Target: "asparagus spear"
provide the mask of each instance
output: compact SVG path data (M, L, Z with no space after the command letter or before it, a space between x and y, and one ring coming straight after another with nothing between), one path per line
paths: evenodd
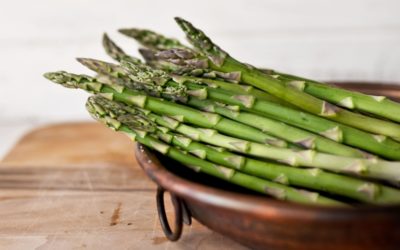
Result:
M269 102L270 101L260 100L250 95L237 95L218 89L208 88L208 97L214 100L232 105L238 105L243 109L252 112L260 113L269 117L319 134L331 139L372 152L389 159L400 159L400 154L398 153L400 149L400 144L389 137L369 133L315 115L303 112ZM173 78L179 82L186 82L186 76ZM190 86L194 88L193 82Z
M103 43L103 47L108 55L114 59L118 61L124 60L133 62L134 63L140 63L140 59L130 56L127 54L110 39L106 33L105 34L104 32L102 41Z
M207 161L185 153L178 149L162 142L147 134L146 131L140 130L134 125L134 129L119 121L105 114L103 109L99 109L96 103L92 103L89 99L87 103L87 109L95 119L105 124L114 130L123 132L129 136L132 140L137 141L193 169L198 172L200 171L232 183L258 192L264 194L266 194L278 199L308 204L329 205L344 205L343 203L320 195L318 193L295 189L281 184L268 181L260 178L245 174L223 166L213 164Z
M304 150L298 151L285 148L277 148L262 144L252 142L220 134L216 131L211 129L201 129L192 127L178 122L167 117L163 117L160 119L154 117L156 123L178 132L187 136L194 140L202 141L206 143L233 151L251 156L275 160L293 166L303 166L320 168L340 173L348 173L361 176L380 179L396 181L400 181L400 162L389 162L375 159L365 160L364 159L338 156L321 153L311 150Z
M173 38L166 37L160 34L150 30L144 29L131 28L129 29L120 29L119 32L129 37L134 39L147 49L140 48L139 51L145 59L150 65L155 66L160 65L164 63L163 61L158 62L152 61L155 60L154 53L157 51L173 49L180 48L184 50L188 50L194 53L196 53L188 47L183 44L178 40ZM216 71L210 72L210 70L205 70L195 67L191 73L196 75L200 74L209 76L213 75L221 77L225 79L229 79L233 81L237 81L239 76L238 74L225 73ZM164 65L166 68L173 67L176 74L178 70L187 70L187 68L180 68L173 64ZM201 66L206 67L207 61L205 60L202 61L206 64ZM197 64L202 63L197 60L196 61Z
M197 70L193 64L190 68L189 73L186 71L187 66L181 67L174 67L175 64L168 63L167 61L157 59L157 53L150 51L141 49L140 51L143 56L148 64L154 68L164 70L172 74L181 76L188 80L200 82L208 85L213 87L217 87L237 93L242 93L244 92L250 95L252 95L260 99L276 103L293 108L297 108L297 107L278 98L266 92L260 90L248 85L238 84L239 74L233 73L226 73L214 71L208 72L202 71ZM150 54L153 59L148 58ZM213 78L222 78L220 79L211 79ZM234 84L228 82L238 83Z
M227 108L219 107L222 105L217 105L216 111L221 115L257 128L271 135L302 146L303 147L314 148L319 151L338 155L358 157L365 157L364 153L352 148L311 133L273 120L265 117L258 116L253 114L238 112L238 106L226 106ZM130 76L135 82L131 85L129 80L121 72L124 71L115 65L92 59L78 59L85 65L91 69L101 74L109 74L116 77L125 77L123 82L115 82L130 87L138 89L137 85L141 86L142 81L146 87L153 82L154 75L157 75L157 80L160 81L161 74L157 71L145 66L132 63L122 62ZM163 82L171 89L178 87L181 93L185 90L171 80L169 76L163 75ZM189 97L189 101L181 98L179 100L194 106L198 106L199 98L194 99ZM188 91L188 96L192 93L196 95L203 89L196 86L191 90L193 92ZM213 105L209 105L205 100L201 108L211 108ZM144 72L148 72L146 80ZM151 91L150 94L153 95L155 91ZM160 97L160 92L155 95ZM158 89L162 92L162 88ZM179 98L172 98L175 100ZM139 89L144 89L140 87Z
M68 88L80 88L92 93L101 93L106 96L147 109L159 114L171 116L175 119L191 123L201 127L212 128L227 134L234 135L247 140L256 141L260 143L265 143L285 148L288 144L284 141L268 135L259 130L244 124L227 119L215 114L204 112L182 105L146 95L120 85L112 84L105 84L96 80L95 78L88 76L71 74L61 71L62 72L46 73L45 77ZM167 87L160 90L161 85L155 85L149 84L144 87L155 92L173 96L177 99L184 99L187 92L183 86L176 88L171 88ZM82 63L85 60L81 59Z
M364 130L374 133L390 136L396 138L400 138L400 125L351 112L298 90L297 86L291 87L287 87L278 80L253 67L240 62L230 56L211 41L203 32L196 28L190 23L180 18L175 18L178 24L186 34L188 39L192 44L196 48L207 57L210 68L216 70L224 72L240 72L241 76L241 80L247 84L257 87L273 95L297 106L305 111ZM193 57L189 59L193 62Z
M364 153L350 147L343 145L332 140L326 139L324 137L313 134L307 131L292 127L280 122L264 117L244 112L240 112L237 106L229 106L197 98L189 97L187 103L192 106L199 107L207 111L215 112L221 115L237 121L262 130L273 136L278 137L307 148L314 148L319 151L340 155L347 156L362 157L366 155ZM130 76L137 82L139 81L143 81L143 77L140 78L136 77L137 72L145 70L152 72L152 70L148 68L144 69L135 64L122 62ZM102 72L105 70L100 70L98 66L95 69L89 62L91 61L86 61L86 65L89 65L91 69L94 69L98 72ZM168 83L168 79L165 78L166 85L172 88L174 85L172 81ZM101 65L98 61L95 65ZM193 88L193 92L198 89Z
M154 56L155 51L166 50L180 48L184 50L189 50L194 53L195 52L188 47L179 42L179 40L173 38L169 38L162 35L153 31L144 29L129 28L131 29L120 29L119 31L123 34L134 39L147 48L148 49L139 49L139 51L146 60L151 66L161 66L161 69L167 69L172 70L176 73L180 70L186 71L186 68L178 68L173 64L164 64L163 65L164 61L152 61L156 59ZM215 71L204 70L196 67L191 70L191 74L198 75L200 74L204 77L219 77L229 81L236 82L240 79L240 75L235 73L227 73ZM195 60L197 66L205 67L207 65L200 65L203 63L207 63L206 59L203 61ZM266 93L262 93L265 95L278 101L278 99L271 96Z
M185 125L179 124L178 120L168 119L164 120L170 123L171 128L176 129L176 124L179 125L180 133L184 133L191 136L192 138L202 140L208 143L223 147L239 152L258 157L277 160L281 161L294 166L305 166L323 168L333 171L338 172L350 173L362 176L398 182L400 179L400 162L388 162L375 159L365 160L357 158L343 157L319 153L312 150L298 151L282 148L271 147L267 145L244 140L219 134L214 129L198 129ZM124 88L120 86L108 86L97 81L93 78L86 76L69 74L64 72L46 73L46 78L70 88L81 88L90 92L95 92L102 93L107 98L154 111L165 110L159 113L167 114L173 109L185 112L186 110L182 108L176 108L180 105L163 101L156 98L138 94L138 93ZM206 113L206 116L196 116L196 120L200 118L207 119L200 122L208 126L217 123L220 118L217 114ZM210 116L217 117L219 119L210 119ZM237 131L241 133L246 131Z
M373 134L348 126L307 113L285 107L268 101L260 100L249 95L237 95L218 89L207 88L207 95L209 99L219 102L239 106L242 110L262 115L315 133L335 141L341 142L347 145L353 146L392 160L400 160L400 143L388 137ZM202 88L197 85L189 82L185 84L191 89L195 89Z
M118 66L97 60L89 59L79 59L83 64L96 72L106 74L106 73L119 78L123 77L124 80L116 83L137 89L141 89L141 86L149 86L154 90L154 82L162 82L169 88L166 88L170 94L163 96L184 102L188 101L187 98L178 98L177 93L184 96L183 92L198 95L200 92L202 97L207 96L212 99L224 103L239 106L243 109L253 112L260 112L270 117L284 122L319 134L333 140L337 141L363 149L385 157L391 159L400 159L398 152L400 149L400 144L388 138L371 134L321 118L312 114L304 113L272 103L255 99L254 97L246 95L239 95L222 90L210 88L205 89L204 86L199 86L191 82L185 84L187 77L173 77L177 81L184 84L190 88L192 92L182 89L181 85L170 79L168 75L158 70L154 70L148 67L128 62L123 63L135 81L130 81L126 76L126 72ZM157 88L157 91L145 91L153 95L159 95L164 92L162 88ZM331 153L340 154L332 148ZM176 87L178 91L171 91Z
M259 90L247 85L231 84L227 82L217 80L200 78L191 76L186 77L187 80L198 81L209 85L210 86L217 87L239 93L245 92L249 94L265 100L270 101L284 105L294 107L294 106L287 103L265 92ZM137 34L141 34L141 36L136 36L142 44L151 47L156 46L156 48L169 48L171 47L166 45L176 46L176 39L166 38L156 33L145 30L129 29L127 30L123 30L127 33ZM141 64L140 59L135 58L127 54L113 41L104 33L103 40L103 46L107 54L112 58L118 61L126 60L130 61L135 64ZM230 75L222 72L217 74L225 79L232 79L237 76ZM154 52L146 49L145 55L151 54L151 57L155 57ZM147 41L152 41L152 43L148 44ZM141 50L142 54L144 50ZM153 37L156 36L156 39Z
M330 85L307 79L287 74L271 71L269 74L283 83L289 85L294 81L298 82L299 90L303 91L309 94L324 100L326 100L337 105L345 108L357 110L369 113L398 122L400 122L400 104L389 99L383 96L376 96L368 95L339 88Z
M162 50L172 48L188 48L182 44L176 39L171 38L167 38L157 33L150 30L144 29L129 28L127 29L119 29L118 31L123 34L129 37L133 38L138 41L144 46L151 49L158 50Z
M233 105L252 112L259 112L265 114L270 117L301 128L317 133L330 139L360 148L391 159L400 159L400 154L398 154L400 148L400 144L389 138L371 134L310 114L297 111L283 106L257 99L252 96L244 95L239 95L222 90L203 87L191 82L189 78L175 76L173 79L188 86L192 92L188 92L196 95L200 92L202 97L206 96L216 101ZM154 84L154 80L160 81L160 77L163 78L162 82L167 86L169 90L178 87L180 92L185 91L180 88L178 83L172 80L168 75L160 73L159 71L128 62L122 62L130 73L130 77L134 79L133 84L128 84L128 87L136 88L144 84L140 81L143 81L148 85ZM117 66L100 61L91 59L85 59L82 63L97 72L104 72L120 78L122 70ZM133 82L126 79L118 83L126 86L128 83ZM341 155L341 153L332 148L330 153ZM147 78L145 81L143 72L147 72ZM179 100L184 102L188 100L180 98ZM274 129L282 128L283 125ZM359 154L353 151L352 154ZM158 75L155 79L153 75Z
M303 147L303 148L314 149L317 151L332 154L344 156L357 157L362 158L367 155L365 153L353 148L334 141L302 129L297 128L275 120L266 117L251 113L238 111L239 110L231 110L237 106L226 105L209 100L201 100L196 98L190 97L187 103L188 105L207 111L216 113L226 117L259 129L271 135Z
M188 137L176 134L171 132L165 127L156 125L153 120L163 120L162 117L152 114L148 110L145 114L136 108L127 106L107 99L99 96L95 96L88 99L91 106L103 113L112 114L116 120L128 125L129 127L140 128L147 131L159 139L169 144L172 144L202 159L206 159L217 164L238 170L244 173L281 183L287 185L294 185L328 192L356 199L361 201L378 204L400 203L400 191L389 187L371 182L349 177L326 172L318 169L302 169L292 168L284 165L260 161L249 158L226 151L217 150L213 148L192 140ZM143 122L143 117L148 119Z
M237 96L238 89L230 88L235 91L231 93L209 89L209 97L217 101L240 106L244 109L252 112L255 111L274 119L314 132L340 142L366 150L387 158L396 160L400 159L400 154L398 153L400 149L400 144L390 138L380 135L371 134L366 132L325 119L307 113L303 113L282 107L281 105L275 105L264 98L260 98L254 99L252 95L239 95L245 99L254 100L250 108L238 100L233 100L232 96ZM164 59L170 57L175 50L158 53L158 59ZM217 85L208 79L201 80L197 78L196 80L206 82L210 86L215 86ZM193 80L186 76L174 77L180 81ZM172 57L175 59L184 53L179 53ZM191 65L186 65L183 67L191 67ZM166 52L167 56L162 55Z
M308 79L283 73L277 72L273 70L264 70L263 72L281 81L286 85L290 86L294 84L300 87L299 89L307 93L345 108L363 111L395 121L400 122L400 104L389 99L383 96L373 96L346 90ZM142 31L140 36L131 36L144 46L156 50L164 50L180 48L190 50L190 48L181 44L175 39L166 37L160 34L153 32L149 32L149 33ZM145 57L146 61L150 61L151 64L164 69L169 69L174 68L172 64L166 65L156 59L153 51L140 50L141 54ZM150 38L147 36L151 36L151 44L147 42ZM204 70L201 71L204 77ZM195 69L192 73L196 73ZM254 93L248 93L254 95Z

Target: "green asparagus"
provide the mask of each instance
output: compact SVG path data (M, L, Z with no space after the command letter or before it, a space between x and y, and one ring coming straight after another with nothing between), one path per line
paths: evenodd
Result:
M157 75L156 81L160 81L160 77L163 78L162 82L171 89L176 86L183 91L177 82L186 84L195 96L199 93L202 93L203 98L208 97L219 102L226 103L234 106L238 106L249 111L254 111L263 113L270 117L304 129L309 130L327 138L366 150L390 159L400 159L400 143L396 142L392 139L372 134L330 121L317 116L295 110L273 103L257 99L250 95L238 95L234 93L229 93L222 89L206 88L190 81L185 77L178 77L176 76L172 78L165 74L163 75L157 70L153 70L148 67L144 67L128 62L122 63L129 72L129 76L134 79L134 84L140 86L143 81L150 85L154 83L153 75ZM112 72L119 72L124 71L110 64L96 60L86 59L84 64L97 72L107 72L118 77L119 75ZM279 127L269 127L269 133L276 135L276 132L270 132L274 129L278 129L284 127L275 123ZM342 155L339 151L335 151L335 147L331 147L330 153ZM350 149L349 152L353 156L360 154ZM127 80L119 83L125 85ZM127 85L134 88L137 88L132 85ZM207 93L202 92L201 90L206 90ZM182 100L185 103L188 99ZM264 129L266 125L261 125ZM290 142L296 143L296 140ZM147 75L143 73L147 71Z
M240 72L241 80L247 84L252 85L288 102L293 104L306 111L336 121L367 131L378 134L389 136L396 138L400 138L400 125L386 121L351 112L298 90L297 84L288 88L278 80L268 75L254 67L240 62L230 56L211 41L203 32L196 28L190 23L180 18L175 18L178 24L186 34L189 41L195 47L205 55L208 60L209 66L212 69L224 72ZM181 59L185 59L186 54L180 54ZM193 62L193 55L186 58ZM163 56L168 56L164 51Z
M86 104L87 109L94 118L115 130L127 134L130 138L179 162L185 167L211 175L237 185L284 200L308 204L345 206L340 197L373 204L400 204L400 189L393 187L400 183L400 160L400 152L400 114L400 104L381 96L372 96L341 89L316 81L268 69L260 69L238 61L216 45L200 30L181 18L175 18L194 48L185 45L177 40L146 29L120 29L119 32L138 41L144 48L138 49L145 61L128 54L104 33L102 42L105 52L118 63L112 63L86 58L78 58L79 62L96 73L96 77L69 73L62 71L45 73L45 77L68 88L82 89L96 95L89 98ZM200 178L208 178L206 174Z
M105 114L104 115L104 110L98 108L96 104L91 103L89 99L87 103L87 109L95 119L105 124L114 130L122 132L128 135L132 140L137 141L169 157L198 172L202 172L235 184L278 199L291 201L300 203L322 205L330 205L341 206L346 205L341 202L317 194L319 193L296 189L285 185L269 181L256 177L242 173L233 169L211 163L207 161L186 153L174 147L164 143L149 135L144 130L132 129L119 121Z
M194 139L242 153L263 158L277 160L293 166L305 166L322 168L337 172L348 173L368 177L387 180L396 182L400 180L400 162L391 162L375 159L365 160L358 158L344 157L320 153L310 150L295 151L290 149L279 148L223 135L218 133L209 127L215 127L222 118L216 114L199 112L195 114L190 112L192 109L174 103L170 103L156 98L147 96L120 86L107 85L96 81L96 79L86 76L69 74L64 72L55 72L44 75L49 79L57 83L70 88L80 88L93 93L102 93L106 98L123 102L129 105L133 105L166 115L173 114L174 119L167 117L164 122L170 122L170 129L179 129L179 133L184 133ZM199 129L182 124L178 121L184 121L187 116L181 112L177 117L176 110L182 111L193 116L193 120L204 124L206 128ZM202 117L204 120L199 121Z
M298 169L279 164L260 161L225 151L218 150L195 141L185 136L173 133L168 128L161 126L157 126L153 121L158 120L163 121L162 117L150 113L150 111L143 111L136 108L127 106L121 103L114 102L100 96L92 96L88 101L93 108L104 114L112 115L117 120L125 124L130 128L143 130L163 141L168 144L172 144L202 159L206 159L212 162L252 175L277 182L282 184L299 186L340 195L356 199L361 201L379 204L387 204L400 202L400 191L395 189L371 182L326 172L318 169Z
M372 114L398 122L400 122L400 104L389 99L383 96L375 96L363 94L358 92L354 92L339 88L330 85L307 79L272 71L269 74L286 85L290 85L295 81L298 85L300 90L319 98L328 101L344 108L358 110Z
M170 116L178 120L188 122L206 128L213 128L221 132L249 140L273 145L281 147L287 147L287 142L268 135L261 131L250 126L221 117L220 115L201 111L182 105L175 103L166 101L163 99L152 97L125 87L120 85L112 84L105 84L98 81L94 78L89 76L71 74L64 72L56 72L54 73L47 73L45 77L55 82L70 88L80 88L93 93L102 93L110 98L114 97L124 102L133 103L137 106L148 109L156 113ZM184 88L168 88L170 95L173 91L177 95L185 96ZM155 89L152 91L162 92ZM82 63L85 60L81 59Z
M261 103L261 105L254 105L254 110L270 117L301 128L306 129L319 134L333 140L339 141L349 145L358 147L390 159L400 160L400 156L399 152L400 148L400 144L393 140L380 135L370 134L321 118L305 113L295 112L272 103L282 103L273 98L273 96L266 95L259 91L250 87L231 84L220 81L184 76L174 76L181 81L191 81L204 83L213 88L216 86L233 92L228 96L222 96L215 91L211 90L211 94L217 101L238 104L236 100L230 100L234 93L244 93L249 94L249 98L257 97L260 101L254 101L258 104ZM286 103L284 106L288 106ZM327 152L323 150L321 152Z
M400 122L400 104L389 99L383 96L373 96L346 90L325 84L316 81L271 70L263 70L263 72L279 80L286 85L289 86L298 85L298 89L319 98L330 102L342 107L366 112L399 122ZM166 69L175 66L171 64L167 65L162 62L157 62L153 50L166 50L179 48L189 50L190 48L180 43L175 39L166 37L160 34L146 30L147 31L135 30L142 35L130 36L146 47L152 49L152 50L140 50L145 59L154 65ZM208 72L201 75L207 77ZM192 72L193 73L197 72L195 68ZM220 77L224 78L221 74ZM151 43L148 42L150 39Z

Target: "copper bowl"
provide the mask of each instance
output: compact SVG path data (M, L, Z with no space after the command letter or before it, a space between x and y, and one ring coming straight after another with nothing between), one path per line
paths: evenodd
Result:
M157 204L160 220L166 235L170 240L178 240L182 230L182 222L189 225L191 216L209 228L254 249L318 250L355 249L400 249L400 206L375 206L367 205L354 208L341 208L310 206L297 204L276 200L241 189L220 181L207 177L207 183L202 182L202 178L176 163L148 149L137 143L135 150L137 160L146 173L159 187L157 194ZM395 99L400 97L400 87L393 85L381 85L375 84L363 85L352 83L343 87L379 95L383 94ZM163 196L164 190L170 192L175 210L175 231L171 230L165 215L163 204Z

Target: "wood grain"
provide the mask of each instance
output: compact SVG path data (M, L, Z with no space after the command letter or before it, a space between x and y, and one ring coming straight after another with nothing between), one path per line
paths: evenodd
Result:
M0 225L0 249L246 249L231 240L212 232L195 221L191 227L185 226L182 238L176 243L168 242L163 236L156 212L155 195L155 186L137 165L133 155L133 144L124 136L111 131L100 125L92 123L73 123L53 125L35 130L23 137L0 164L0 215L2 219ZM171 216L172 209L167 201L167 213Z

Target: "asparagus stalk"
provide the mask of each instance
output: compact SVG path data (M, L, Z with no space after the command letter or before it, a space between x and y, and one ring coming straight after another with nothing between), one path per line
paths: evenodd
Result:
M155 50L163 50L173 48L187 48L186 46L182 44L176 39L171 38L167 38L157 33L150 30L144 29L129 28L125 29L119 29L118 31L122 34L135 39L136 40L141 44L146 47Z
M114 130L122 132L128 135L131 139L149 147L169 157L198 172L200 171L232 183L278 199L308 204L327 205L345 205L338 201L328 198L322 196L317 193L303 190L300 190L277 183L272 182L256 177L242 173L226 167L214 164L189 154L187 154L176 148L164 143L149 135L145 131L134 129L105 114L103 109L99 109L96 103L92 103L91 103L90 99L87 103L87 109L95 119L105 124Z
M364 157L364 153L350 147L341 144L329 139L325 139L324 137L316 135L304 130L296 128L274 120L264 117L244 112L240 112L238 106L232 106L222 105L208 100L202 100L198 98L193 98L189 97L188 104L198 108L201 108L209 112L215 112L221 115L245 124L258 128L275 137L279 137L285 140L302 146L308 148L314 148L319 151L345 156ZM122 62L125 66L130 75L136 82L143 81L143 77L139 79L135 77L140 70L138 65ZM166 85L173 88L174 84L165 79ZM193 88L193 91L202 90L200 89ZM97 66L97 71L101 72L98 68ZM149 71L151 69L144 69Z
M359 130L310 114L301 112L269 102L261 100L248 95L239 95L225 91L220 89L206 88L190 81L185 77L174 76L172 81L167 75L164 79L165 84L171 88L175 86L179 86L178 83L184 83L193 93L197 93L202 90L206 90L207 93L201 93L211 99L224 103L230 104L252 112L259 112L265 114L271 118L276 119L295 126L317 133L330 139L360 148L391 159L400 159L398 152L400 149L400 144L389 138L377 135L370 134L363 131ZM129 71L129 77L139 85L143 78L143 73L138 78L137 72L147 71L150 78L153 73L152 68L144 68L128 62L122 62L127 71ZM341 154L332 148L331 153L337 154ZM96 63L98 71L100 63ZM95 66L90 68L96 70ZM148 78L147 82L152 82Z
M124 60L133 62L134 63L140 63L140 59L130 56L127 54L110 39L106 33L103 34L102 44L103 42L103 47L108 55L114 59L118 61Z
M140 128L147 131L152 135L168 144L172 144L202 159L206 159L210 161L242 172L251 175L270 180L286 185L294 185L340 195L361 201L378 204L391 204L400 202L400 191L386 186L354 178L326 172L318 169L298 169L279 164L265 162L252 159L226 151L217 150L213 148L192 140L188 137L170 132L166 127L156 125L153 120L163 120L162 117L150 113L150 110L145 114L136 108L126 106L121 103L114 102L96 95L88 100L92 107L100 112L113 115L115 119L127 125L132 128ZM143 117L147 118L147 121L143 121Z
M400 123L400 104L389 99L383 96L373 96L346 90L308 79L283 73L277 72L273 70L264 70L263 72L281 81L286 85L291 86L296 85L300 87L299 89L311 95L330 102L342 107L366 112L392 120ZM158 33L141 31L136 29L142 36L131 36L144 46L154 50L166 50L179 48L189 50L190 48L180 43L175 39L166 37ZM141 50L141 54L152 64L163 69L174 69L173 65L169 64L169 67L162 62L155 60L154 51ZM249 93L249 94L262 98L254 93ZM147 43L148 39L153 43ZM195 70L191 72L195 74ZM203 73L204 69L200 72Z
M276 104L262 100L258 100L252 96L246 95L239 95L219 89L210 88L206 88L190 81L187 82L187 78L174 76L175 82L166 74L161 71L152 69L143 65L126 62L121 62L129 72L129 78L125 71L118 66L100 61L91 59L79 59L83 64L93 70L99 73L109 74L118 78L125 77L120 82L113 80L115 83L120 84L137 89L143 89L142 86L148 86L152 91L145 91L152 95L158 96L166 90L169 92L164 97L181 101L182 102L187 102L187 93L198 96L200 92L202 97L207 97L216 101L240 107L245 110L253 112L259 112L269 117L318 134L333 140L357 147L390 159L400 159L400 143L385 137L371 134L310 114L301 112ZM164 89L154 87L154 82L161 82L168 87ZM342 154L333 148L329 151L334 154ZM181 87L182 83L189 87L190 91ZM185 96L185 98L179 98L179 96ZM177 91L173 91L176 87Z
M339 142L362 149L389 159L396 160L400 160L400 143L386 136L373 134L348 126L307 113L292 109L270 102L259 100L249 95L237 95L218 89L207 88L208 90L207 94L209 99L235 106L236 104L242 110L262 115L315 133L335 141ZM186 83L190 89L195 89L200 87L192 83Z
M228 73L216 72L215 71L206 73L202 72L200 73L195 69L190 70L190 73L185 73L185 66L181 68L171 67L171 64L162 60L157 60L157 53L151 51L144 53L142 52L145 50L141 50L143 56L148 64L155 68L159 69L164 70L172 74L191 81L204 83L211 87L215 88L219 88L234 92L239 94L246 93L254 96L260 99L276 103L293 108L297 108L297 107L278 98L265 92L255 88L249 85L238 84L233 84L228 82L236 82L239 75L234 73L232 74ZM152 54L153 60L148 58L148 54ZM217 79L211 79L210 76L211 75L215 76L211 78L221 78L221 80ZM200 77L195 75L202 75Z
M306 111L351 126L374 133L389 136L396 138L400 138L400 125L390 122L369 117L340 108L328 102L322 100L298 90L297 86L289 87L285 86L278 80L253 67L240 62L230 56L211 41L203 32L196 28L190 23L180 18L175 18L178 24L186 34L189 42L207 57L210 68L216 70L224 72L240 72L242 81L247 84L252 85L288 102L293 104ZM193 62L193 57L189 59Z
M286 123L321 135L333 140L371 152L389 159L399 160L400 156L399 152L400 148L400 144L389 137L373 134L317 116L309 113L303 112L268 101L256 98L254 96L242 94L238 95L233 92L228 92L223 89L207 88L207 97L216 101L232 105L239 105L241 109L260 114ZM184 83L190 89L200 88L184 76L175 76L173 79L177 82Z
M247 85L232 84L219 80L207 79L190 76L186 76L184 79L201 82L213 87L217 87L237 93L247 93L261 99L277 103L288 106L295 107L295 106L289 104L276 97ZM127 29L121 29L124 33L136 38L141 44L151 48L159 49L164 48L180 47L184 48L184 45L179 46L177 45L178 41L174 39L165 37L149 30ZM112 58L120 62L121 60L129 61L137 65L141 63L139 59L132 57L127 54L113 41L104 33L103 40L103 46L107 54ZM216 74L224 79L234 80L238 76L227 73L215 72ZM148 50L140 50L150 62L149 55L153 58L155 57L155 52ZM161 65L159 69L165 69ZM153 64L158 64L154 62Z
M158 114L170 116L178 120L191 123L201 127L209 128L213 128L226 134L237 136L244 139L261 143L265 143L281 147L286 147L287 143L285 141L278 139L250 126L224 118L219 115L201 111L182 105L146 95L120 85L112 84L105 84L92 77L84 75L76 75L61 71L61 72L46 73L45 77L68 88L79 88L87 91L91 93L101 93L111 99L115 99L126 103L135 105L139 107L148 109ZM158 93L162 93L167 95L178 96L174 98L184 98L187 92L183 86L176 88L171 88L167 87L162 90L158 89L163 87L160 85L147 84L146 88ZM81 59L82 63L85 60Z
M251 113L238 111L239 110L232 110L232 106L226 105L209 100L202 100L190 97L187 104L205 111L214 112L223 116L259 129L269 134L308 149L315 149L316 151L343 156L357 157L362 158L366 156L365 153L353 148L334 141L302 129L297 128L275 120L262 116Z
M191 138L191 139L200 141L246 155L279 161L292 166L303 166L320 168L335 172L357 175L361 176L392 181L400 181L400 162L390 162L381 160L373 159L368 160L357 158L339 156L321 153L311 150L303 150L299 151L285 148L277 148L266 145L248 141L220 134L216 131L212 129L202 129L192 127L178 122L167 117L158 118L154 117L156 123L166 127Z
M314 148L319 151L338 155L358 157L365 157L364 153L350 147L341 144L329 139L325 139L321 136L316 135L311 133L273 120L268 118L259 116L252 114L238 112L238 106L228 106L224 109L218 105L216 111L221 115L237 121L262 130L270 135L284 139L287 141L309 148ZM91 69L101 74L107 73L116 77L124 77L125 81L118 83L130 87L136 88L142 84L139 82L144 82L144 86L147 86L153 82L154 75L157 75L157 80L160 81L160 77L164 77L161 81L171 89L178 87L181 94L185 90L171 80L169 76L157 73L158 71L145 66L132 63L122 62L130 76L136 82L133 84L129 84L129 80L121 72L124 71L115 65L92 59L78 59L85 65ZM179 100L194 106L201 100L196 100L192 98L186 99L179 98ZM201 93L203 87L199 88L195 87L188 91L188 95ZM213 108L212 105L205 104L202 108ZM154 95L154 90L149 93ZM160 97L160 92L155 95Z
M156 60L154 53L157 51L181 48L183 52L187 49L193 53L195 52L189 48L178 41L177 39L166 37L156 32L145 29L140 29L133 28L129 29L119 29L120 33L132 38L139 42L143 46L148 49L139 49L139 51L148 63L152 66L160 67L160 69L171 71L171 69L174 73L178 73L182 70L183 72L187 70L187 68L183 68L176 65L175 64L165 63L165 61L160 61ZM218 77L232 82L236 82L240 79L240 75L235 73L226 73L217 71L213 71L202 69L200 69L206 66L207 62L206 60L203 61L195 60L195 67L189 71L190 73L196 75L200 75L200 74L204 77L211 77L213 78ZM273 98L276 100L280 100L272 96L265 93L261 92L269 98ZM202 67L200 68L196 67L196 65ZM205 65L201 65L204 61Z
M308 114L309 113L302 113L282 107L281 105L275 105L270 102L276 102L265 98L257 98L251 106L250 109L236 100L232 100L232 96L239 91L232 88L229 90L235 90L229 95L223 95L221 91L213 90L209 90L209 97L216 100L216 101L223 102L233 105L241 105L243 109L259 112L271 118L279 120L292 125L318 133L331 139L343 142L343 143L360 148L387 158L396 160L400 159L400 154L398 153L400 149L400 144L391 139L381 135L369 134L351 127L336 123L332 121ZM172 51L162 52L157 55L159 59L173 58L176 59L184 53L179 53L174 56L170 55L176 50ZM201 80L197 78L196 80L206 82L210 86L218 86L209 79ZM180 81L191 80L188 77L184 76L180 77ZM246 99L254 99L251 95L240 95ZM185 65L184 67L191 67L191 65ZM167 56L162 55L166 52ZM222 89L228 90L223 87Z
M180 124L177 120L168 118L164 120L170 123L171 129L176 129L176 124L179 125L180 133L184 133L195 139L201 140L207 143L250 155L264 158L278 160L294 166L305 166L322 168L337 172L348 173L368 177L387 180L397 182L400 180L400 162L388 162L375 159L365 160L357 158L343 157L319 153L312 150L295 151L289 149L272 147L265 144L256 143L220 134L212 129L198 129L185 125ZM169 110L159 113L168 114L172 108L183 112L187 110L182 108L178 108L180 105L163 101L156 98L140 95L136 92L122 88L119 86L108 86L98 82L93 78L87 76L68 74L64 72L46 73L46 78L70 88L81 88L90 92L102 93L107 98L143 108L156 112L162 110ZM200 121L207 125L215 125L221 117L215 114L207 113L206 117L199 117L208 120ZM210 119L210 115L214 117L220 117L217 119Z
M152 60L155 60L154 53L158 51L180 48L183 49L182 51L188 50L194 53L195 52L185 45L181 43L177 39L166 37L160 34L150 30L144 29L131 28L129 29L120 29L119 32L129 37L134 39L147 49L140 48L139 51L148 63L152 66L160 66L165 62L161 61L157 62ZM189 73L197 75L201 74L202 76L211 77L220 77L225 79L229 79L230 81L237 82L239 75L234 73L233 74L216 71L204 70L196 67ZM181 68L174 64L166 64L161 68L164 69L172 67L168 69L173 69L174 72L181 70L185 71L188 68ZM206 59L203 63L207 63Z
M398 122L400 122L400 104L389 99L383 96L377 96L367 95L362 93L350 91L315 81L274 71L271 71L269 74L283 83L289 85L296 81L298 86L300 86L299 90L303 91L309 94L324 100L326 100L337 105L345 108L357 110L369 113Z

